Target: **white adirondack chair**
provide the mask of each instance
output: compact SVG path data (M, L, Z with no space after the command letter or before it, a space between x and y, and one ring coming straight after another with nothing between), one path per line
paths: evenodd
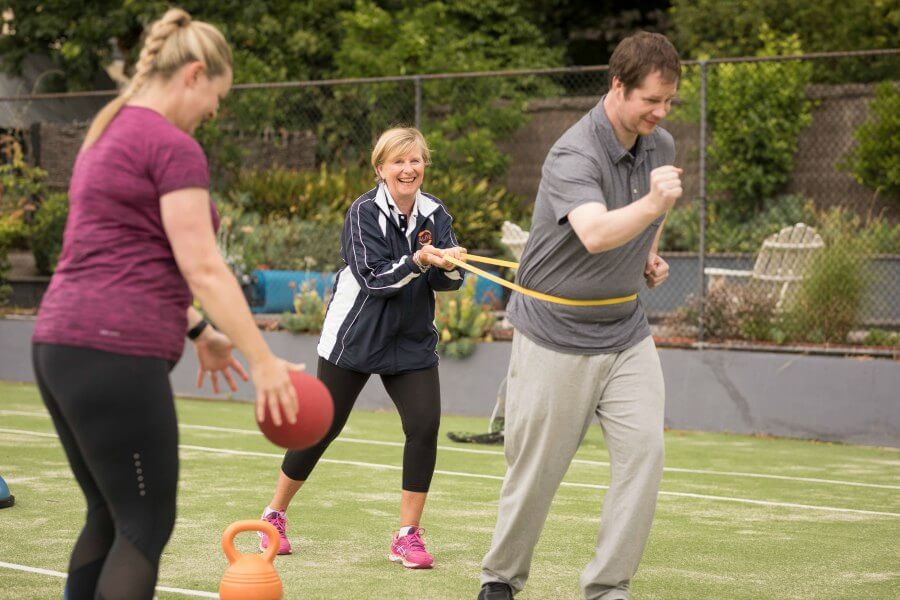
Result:
M518 225L505 220L501 227L502 235L500 242L508 247L511 253L514 257L516 261L520 260L530 232L522 230Z
M800 222L795 225L787 227L765 239L761 247L752 270L740 270L716 268L705 268L703 273L709 277L708 290L724 284L729 278L743 280L768 297L776 299L776 309L782 309L786 300L790 298L792 288L805 277L816 253L825 246L821 236L812 228Z

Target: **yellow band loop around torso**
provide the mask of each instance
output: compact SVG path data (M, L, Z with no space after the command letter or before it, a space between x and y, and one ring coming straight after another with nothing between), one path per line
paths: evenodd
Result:
M447 255L444 256L445 260L457 266L510 289L531 297L548 302L570 306L602 306L629 303L636 300L638 294L632 294L627 296L594 300L583 300L562 298L527 289L467 263L472 262L477 262L517 269L520 263L504 260L466 254L466 261L461 261Z

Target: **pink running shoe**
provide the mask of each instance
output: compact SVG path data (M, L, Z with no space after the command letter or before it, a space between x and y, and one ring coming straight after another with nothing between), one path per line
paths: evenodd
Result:
M278 555L287 555L292 553L291 545L286 536L287 519L284 513L276 512L272 512L261 519L273 525L277 530L279 534L279 546ZM268 535L260 531L258 534L260 538L260 543L259 545L260 551L264 551L268 546L269 542Z
M398 533L394 533L390 551L389 559L394 562L402 562L403 566L412 569L426 569L432 567L433 559L432 555L426 551L422 536L425 530L415 527L406 535L398 538Z

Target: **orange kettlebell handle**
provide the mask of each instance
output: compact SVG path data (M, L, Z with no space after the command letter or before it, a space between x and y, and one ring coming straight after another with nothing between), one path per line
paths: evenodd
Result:
M263 558L268 562L272 563L276 557L279 546L278 542L279 538L279 534L276 528L270 523L260 520L244 520L235 522L228 526L223 534L222 541L222 547L230 565L233 564L241 554L236 549L233 542L235 537L238 533L249 531L261 531L269 537L270 542L263 554Z

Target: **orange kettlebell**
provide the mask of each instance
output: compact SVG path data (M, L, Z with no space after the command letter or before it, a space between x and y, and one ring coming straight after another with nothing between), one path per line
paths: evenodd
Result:
M273 562L278 550L279 533L273 525L261 520L244 520L232 523L225 531L222 538L222 547L229 562L229 566L220 582L219 591L220 600L281 600L283 592L282 584ZM275 542L269 544L262 556L254 554L241 554L234 548L234 539L237 534L246 531L261 531Z

